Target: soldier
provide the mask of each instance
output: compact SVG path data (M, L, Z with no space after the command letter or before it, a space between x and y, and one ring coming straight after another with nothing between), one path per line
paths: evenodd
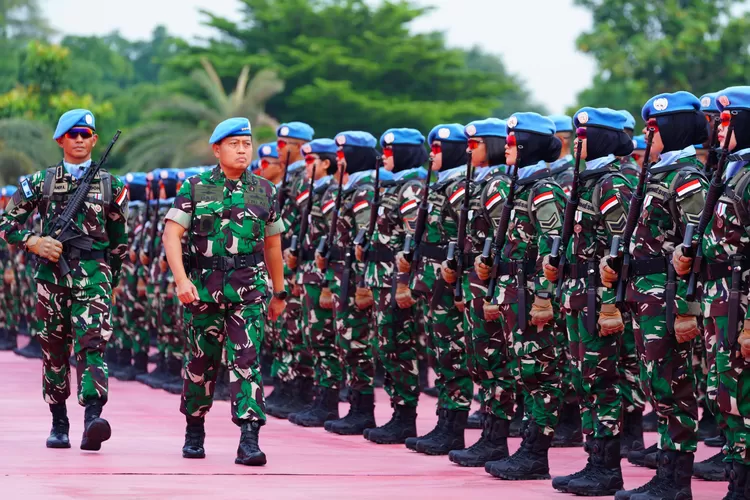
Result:
M286 293L284 289L280 236L283 226L276 211L276 188L270 183L247 171L252 155L251 125L246 118L232 118L218 124L209 142L219 163L214 169L192 177L183 185L166 217L164 244L169 265L175 278L177 296L184 305L188 330L189 359L186 365L181 411L186 417L187 425L183 458L204 458L204 418L212 405L214 388L223 350L227 352L227 369L231 372L230 383L232 421L242 429L235 464L256 466L266 464L266 456L258 447L259 429L265 422L262 381L259 366L259 355L263 337L267 290L266 271L273 282L273 297L268 305L271 322L275 321L285 306ZM188 239L186 260L189 266L189 277L183 264L182 236L187 232Z
M3 284L0 293L0 350L5 350L9 351L17 348L17 327L15 314L13 309L14 299L17 295L20 281L16 279L16 271L13 265L13 256L15 252L15 248L7 244L4 240L0 240L0 270L3 276ZM0 192L0 213L4 213L8 202L17 189L15 186L4 186Z
M415 129L395 128L386 131L380 138L385 169L393 172L394 178L385 190L379 207L369 210L378 210L366 255L363 245L357 245L357 260L365 262L365 286L357 290L357 299L361 305L371 304L375 306L374 316L377 327L378 353L386 371L386 388L393 411L391 420L382 426L365 430L364 438L378 444L402 444L407 438L416 436L416 413L419 391L417 352L416 314L415 305L401 309L396 302L398 293L403 293L403 287L398 289L395 255L403 248L406 232L399 214L405 203L413 200L419 180L427 176L427 171L421 166L427 159L423 135ZM366 196L355 196L355 204L367 201Z
M575 212L566 211L564 227L573 228L572 234L564 233L561 250L566 256L566 267L562 270L546 256L544 262L545 278L552 283L557 283L559 274L563 273L562 294L576 386L581 388L581 419L587 440L586 451L590 455L585 469L571 475L556 477L551 485L560 491L589 496L612 495L624 486L620 466L620 441L622 410L619 364L620 352L620 335L624 330L624 321L616 305L614 292L600 287L597 278L598 260L610 250L613 238L624 232L632 181L620 173L617 157L628 156L632 150L632 141L623 129L627 118L619 112L606 108L583 107L574 115L577 128L576 162L585 160L585 166L573 188Z
M653 135L652 152L660 155L659 161L649 168L642 207L631 205L640 215L631 240L622 242L632 257L625 298L633 312L635 336L639 352L644 353L641 376L648 385L648 393L659 420L658 474L647 484L634 490L617 492L616 499L623 500L642 495L648 498L658 492L666 498L690 498L690 479L696 447L697 407L692 374L691 340L699 334L697 318L700 313L699 303L686 301L686 282L672 277L670 254L682 242L687 223L697 223L705 201L706 180L702 173L704 167L696 158L694 144L703 142L707 137L707 125L697 98L688 92L678 92L673 94L660 94L651 98L642 108L642 118L647 124L648 133ZM609 255L600 260L600 275L604 286L611 289L617 282L619 276Z
M97 141L94 115L84 108L66 112L60 118L53 137L63 151L63 160L56 166L38 172L23 180L0 220L0 236L10 244L18 245L43 259L36 271L38 301L36 311L42 327L39 335L43 353L43 393L53 415L53 427L46 447L69 448L69 424L65 402L70 394L69 358L72 345L77 360L78 402L85 407L84 428L81 450L98 450L111 434L110 424L100 416L108 394L107 368L104 358L106 343L110 335L109 312L113 284L118 282L122 258L127 248L126 222L128 203L128 192L120 180L101 169L92 185L83 208L76 216L76 224L92 241L91 250L82 250L65 245L51 237L35 234L22 227L36 208L41 216L43 233L62 210L79 185L79 181L91 164L91 152ZM64 276L57 263L61 256L65 258L72 271Z
M562 357L554 326L555 312L552 303L551 283L545 278L541 266L542 259L550 252L551 237L559 234L562 224L562 208L566 202L563 189L551 179L550 171L546 163L559 158L561 141L554 136L555 128L552 121L535 113L515 113L507 121L506 164L516 169L519 179L505 245L500 250L503 264L498 271L498 296L488 298L484 306L485 321L496 321L500 319L507 340L513 348L512 355L517 359L519 383L529 394L531 402L530 414L531 418L522 447L509 458L485 463L485 470L496 477L513 480L549 478L548 452L557 424L562 395L561 367ZM487 278L491 269L478 258L474 267ZM529 294L534 299L531 308L527 307Z

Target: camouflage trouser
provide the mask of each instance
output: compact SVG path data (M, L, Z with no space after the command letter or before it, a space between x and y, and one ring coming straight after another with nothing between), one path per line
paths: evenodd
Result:
M314 378L314 364L312 355L305 339L305 323L303 317L304 313L303 302L303 298L290 295L284 317L284 326L282 330L282 337L285 345L284 352L286 357L287 353L291 354L290 368L290 380L301 378Z
M333 318L333 311L321 308L319 304L322 287L318 284L304 284L304 314L306 321L305 333L308 346L314 360L315 372L315 381L317 386L332 389L340 389L343 377L343 371L336 344L336 337Z
M616 437L620 432L622 402L618 364L620 352L620 335L600 336L597 331L592 334L586 328L586 315L584 311L572 310L566 313L570 351L573 362L574 376L581 381L576 384L581 388L580 404L583 433L596 438Z
M552 325L548 324L543 327L536 327L529 322L525 331L518 329L518 304L501 304L500 309L503 320L501 321L506 338L513 347L518 366L518 381L520 388L528 393L525 402L530 418L541 428L545 435L552 436L559 420L559 412L562 401L562 350L556 342L556 335Z
M706 350L704 342L704 322L702 317L698 318L701 335L694 339L692 349L693 354L692 359L694 379L694 385L696 389L697 400L700 407L707 408L706 395L706 388L708 369L706 354Z
M416 408L420 391L418 372L416 328L414 319L416 306L406 309L401 309L394 305L390 288L380 288L376 287L372 289L376 308L374 319L377 326L378 346L378 354L386 372L385 389L391 400L391 406L402 405Z
M39 340L43 353L43 397L48 404L63 403L70 395L70 372L69 359L72 345L77 363L78 401L83 406L89 401L98 399L106 403L108 392L108 370L103 356L107 342L111 334L111 328L109 323L110 287L108 283L97 285L82 289L64 287L40 280L37 286L38 299L36 313L43 327L39 333Z
M137 278L130 274L127 279L125 290L127 297L127 326L126 331L129 335L131 339L131 344L134 355L141 352L148 353L150 342L147 321L146 300L146 296L141 296L136 289Z
M698 409L693 384L691 343L677 343L674 336L669 334L666 329L666 309L664 303L636 303L633 318L633 327L638 350L643 353L641 379L647 383L652 405L658 417L658 430L660 437L659 449L694 453L697 447L697 429Z
M643 412L645 408L646 396L644 392L643 382L640 375L641 369L640 357L637 350L630 311L622 312L625 328L623 332L620 336L620 352L618 365L620 384L620 390L623 406L624 413Z
M356 307L354 300L354 292L356 288L354 276L350 277L349 290L346 299L346 306L342 312L341 303L344 299L341 295L342 274L336 268L335 280L330 283L331 289L335 297L336 319L336 337L340 358L346 373L351 390L366 394L373 394L375 367L372 345L373 332L372 323L372 308L363 311Z
M111 321L113 329L113 334L110 340L115 348L120 349L132 349L132 340L126 333L126 325L125 306L122 295L117 296L117 302L111 307Z
M502 419L509 420L513 417L514 411L516 381L510 368L514 361L510 355L503 329L502 320L497 322L485 322L483 306L488 284L482 282L473 270L464 282L464 296L466 303L463 316L463 328L466 333L468 366L471 378L479 387L481 409L482 413L490 413ZM449 296L450 301L454 298Z
M211 409L217 375L222 359L222 351L226 350L227 369L230 373L229 389L231 400L232 421L237 425L250 421L266 422L265 407L259 361L259 355L264 333L265 306L261 304L246 304L240 303L222 304L199 302L185 307L185 317L188 327L189 358L186 364L180 412L186 415L202 417Z
M566 320L566 316L562 312L560 307L557 301L553 300L553 305L555 312L554 328L557 338L558 344L561 348L562 362L562 376L561 378L563 398L562 402L565 404L578 406L581 395L581 388L574 374L573 360L569 344Z

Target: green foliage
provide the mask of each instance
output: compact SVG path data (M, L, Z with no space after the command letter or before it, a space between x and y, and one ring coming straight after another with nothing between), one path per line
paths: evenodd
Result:
M51 140L53 131L39 122L18 118L0 119L0 181L3 185L17 182L20 175L31 173L40 167L54 164L59 159L59 149L57 144Z

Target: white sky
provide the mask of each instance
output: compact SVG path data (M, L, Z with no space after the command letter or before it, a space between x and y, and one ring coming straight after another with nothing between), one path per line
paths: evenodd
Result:
M416 31L440 30L446 32L448 43L453 46L469 47L477 44L487 51L501 55L508 69L523 79L535 100L545 105L551 113L559 113L574 102L576 94L590 83L595 69L594 61L575 50L575 37L592 25L587 11L573 6L573 0L418 0L421 3L437 7L432 13L413 24ZM212 31L200 25L203 18L197 11L201 8L229 18L239 18L239 0L42 0L41 4L53 27L62 33L82 35L103 34L116 30L129 39L147 39L155 26L163 23L171 33L189 39L196 36L209 36Z

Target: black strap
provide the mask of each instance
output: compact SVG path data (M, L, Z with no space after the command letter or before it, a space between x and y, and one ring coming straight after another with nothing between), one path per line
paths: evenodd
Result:
M564 268L565 277L569 279L575 279L584 278L588 277L589 262L581 262L574 264L566 264Z
M88 250L80 250L76 248L63 248L63 254L67 260L91 260L108 259L108 251L104 250L86 251Z
M331 247L330 252L329 261L337 261L344 262L346 255L346 249L343 247Z
M498 276L511 275L516 275L519 269L523 265L524 274L528 276L534 274L536 270L536 261L527 261L500 262L498 269Z
M702 270L702 279L713 281L721 279L729 279L732 275L732 261L722 261L708 264L705 264ZM746 271L750 266L750 261L745 257L741 261L742 272Z
M667 269L666 257L655 257L657 258L640 259L632 261L630 265L631 267L631 272L632 276L645 276L666 273Z
M394 258L394 254L391 249L383 246L377 246L377 247L368 249L366 258L368 262L393 262Z
M254 267L264 262L264 251L260 251L250 254L240 254L228 256L215 256L211 257L199 255L195 255L191 256L191 268L196 269L208 269L221 271L225 271L233 269L240 269Z
M310 262L315 260L315 250L311 248L302 248L300 254L300 260L303 262Z
M447 256L447 247L444 245L429 243L421 243L419 246L419 253L423 258L439 262L441 262L445 260Z

